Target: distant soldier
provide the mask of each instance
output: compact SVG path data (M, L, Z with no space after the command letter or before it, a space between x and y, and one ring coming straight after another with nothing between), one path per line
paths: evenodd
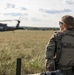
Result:
M64 74L62 75L74 75L74 17L73 17L69 15L66 15L62 17L61 20L60 22L59 20L60 30L60 31L54 34L51 38L46 47L46 70L49 71L53 71L57 69L62 71L61 72Z

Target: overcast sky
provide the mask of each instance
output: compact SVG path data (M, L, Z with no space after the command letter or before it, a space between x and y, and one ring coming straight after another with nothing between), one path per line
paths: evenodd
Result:
M23 26L27 26L42 27L59 27L58 22L61 18L63 15L70 15L74 16L74 0L0 0L0 20L4 20L19 19L20 17L21 23L20 25ZM8 25L14 25L17 23L13 21L10 22L8 22Z

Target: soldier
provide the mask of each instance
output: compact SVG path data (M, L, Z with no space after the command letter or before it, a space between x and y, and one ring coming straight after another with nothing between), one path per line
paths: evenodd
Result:
M62 70L60 71L64 74L62 75L74 75L74 71L73 73L74 67L73 68L74 64L74 17L73 17L69 15L66 15L62 17L61 20L60 22L59 20L60 30L60 31L54 34L51 38L46 47L46 70L49 71L53 71L57 69Z

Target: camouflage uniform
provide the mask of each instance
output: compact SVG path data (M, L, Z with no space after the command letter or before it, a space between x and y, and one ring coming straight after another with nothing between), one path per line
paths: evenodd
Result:
M62 32L58 32L53 35L48 43L46 47L46 70L52 71L52 70L55 70L55 58L56 58L56 52L55 51L56 48L55 48L55 44L56 44L55 40L57 40L57 37L59 37L60 38L61 33L65 32L68 33L71 32L71 31L68 30L66 30ZM72 69L67 69L67 68L65 70L61 69L62 72L64 75L74 75L74 74L73 72ZM58 66L57 69L60 69ZM73 33L74 31L72 31ZM59 65L58 65L59 66Z

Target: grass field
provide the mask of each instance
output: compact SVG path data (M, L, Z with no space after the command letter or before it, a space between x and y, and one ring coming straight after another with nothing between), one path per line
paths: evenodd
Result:
M16 60L17 58L21 58L22 60L22 74L20 75L25 75L25 73L36 73L41 72L45 70L45 49L46 45L48 42L51 36L54 32L55 31L42 31L38 30L40 31L37 31L33 30L35 31L27 30L17 30L15 31L10 31L4 32L0 32L0 75L15 75L16 73Z

